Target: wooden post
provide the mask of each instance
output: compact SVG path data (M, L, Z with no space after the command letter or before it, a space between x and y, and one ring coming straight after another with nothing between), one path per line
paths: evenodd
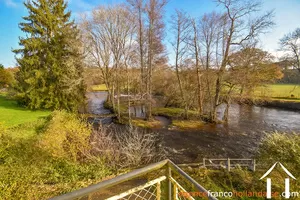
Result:
M161 199L161 185L159 181L157 184L157 188L156 192L157 190L156 195L156 199L159 200Z
M227 167L229 173L230 171L230 167L231 169L230 162L230 158L227 158Z
M256 169L256 161L257 160L253 159L253 170L255 173Z
M173 200L178 200L178 192L177 185L175 184L173 184Z
M205 162L205 158L203 158L203 167L205 168L206 167Z

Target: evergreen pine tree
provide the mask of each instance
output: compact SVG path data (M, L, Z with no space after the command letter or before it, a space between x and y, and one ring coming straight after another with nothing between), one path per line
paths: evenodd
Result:
M14 50L16 54L16 58L20 68L16 78L18 83L17 89L19 102L32 109L39 109L43 108L50 109L58 109L75 110L84 101L85 93L85 88L83 82L83 68L82 57L80 53L80 43L79 32L74 22L70 20L71 12L66 12L67 4L62 0L32 0L24 3L30 15L22 18L26 21L19 24L21 30L26 33L26 38L21 38L19 43L22 48Z

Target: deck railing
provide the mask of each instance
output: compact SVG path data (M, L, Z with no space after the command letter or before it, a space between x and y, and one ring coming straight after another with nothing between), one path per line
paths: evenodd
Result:
M143 167L143 168L134 170L130 172L85 188L50 199L53 200L74 200L72 199L89 200L103 199L110 200L125 199L132 200L130 199L143 200L180 200L191 199L189 200L198 199L205 199L216 200L216 197L210 196L207 190L171 161L167 159L163 161ZM137 184L137 179L144 180L142 184ZM129 183L130 183L123 187L122 184ZM151 174L151 178L149 181L149 174Z
M247 168L248 170L255 171L256 169L257 164L255 159L247 159L241 158L243 159L239 159L233 158L235 159L229 158L219 158L215 159L203 158L203 162L197 163L178 164L179 167L188 167L207 168L219 168L217 169L224 168L228 170L228 171L232 171L230 170L238 167Z

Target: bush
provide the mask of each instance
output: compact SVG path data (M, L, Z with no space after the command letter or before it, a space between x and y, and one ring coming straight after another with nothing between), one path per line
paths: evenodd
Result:
M7 130L4 125L3 126L0 122L0 164L3 164L5 160L8 155L7 149L10 147L11 143L11 138L7 136Z
M69 113L65 111L54 111L50 118L40 142L40 147L48 151L53 157L64 158L69 160L76 161L80 160L86 156L90 149L89 141L91 133L91 127L84 121L79 120L75 114Z
M163 146L160 142L158 134L151 132L147 132L142 129L131 127L119 128L108 129L103 127L93 134L92 144L93 148L93 155L98 157L111 166L118 169L123 168L137 167L143 165L147 164L151 162L155 162L164 159L165 154Z
M57 127L53 125L55 117L56 125L59 123L62 127L63 122L68 127L76 122L82 125L82 127L87 127L84 122L69 116L73 114L62 112L56 112L47 120L51 121L40 120L30 123L23 124L12 128L6 128L0 124L0 199L45 199L75 190L99 182L105 177L112 174L111 168L101 162L73 162L73 159L67 159L64 157L52 156L52 151L49 146L50 142L54 147L54 141L50 139L51 135L50 131L55 130L57 134L53 135L57 137L59 131L49 128ZM47 146L43 146L41 142L48 142ZM77 123L74 128L82 128ZM66 134L66 128L60 133ZM67 123L66 120L73 121Z
M162 146L159 141L159 138L157 133L150 132L150 133L140 129L132 127L128 127L124 130L123 128L121 133L117 135L117 142L119 150L121 154L121 158L120 163L122 167L135 167L153 162L160 160L164 157L164 151Z
M291 134L274 132L274 133L269 134L265 137L260 145L259 152L259 159L261 163L264 163L270 166L276 162L278 161L280 162L288 168L295 175L300 175L299 167L300 163L300 137L298 134L294 133Z

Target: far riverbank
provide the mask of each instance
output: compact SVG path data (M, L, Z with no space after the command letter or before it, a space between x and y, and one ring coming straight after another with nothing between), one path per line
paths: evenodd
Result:
M300 101L298 100L291 100L273 99L275 98L269 99L256 99L254 100L249 98L246 98L242 99L238 99L237 102L241 104L255 105L257 106L273 108L277 108L286 110L299 111L300 111Z

